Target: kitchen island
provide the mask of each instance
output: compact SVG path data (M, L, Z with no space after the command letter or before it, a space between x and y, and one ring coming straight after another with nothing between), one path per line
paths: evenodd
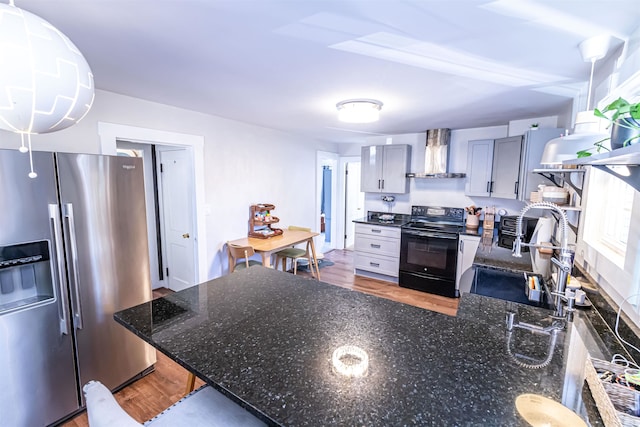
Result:
M115 313L116 320L180 364L271 425L291 426L304 425L527 425L514 406L517 397L531 392L562 403L597 425L598 418L584 386L584 363L588 352L599 358L611 357L580 312L562 330L558 330L552 347L547 336L516 328L509 332L504 321L507 312L514 312L515 320L550 325L549 311L475 295L463 295L458 316L453 317L261 267L257 266ZM521 361L532 359L549 359L545 366L532 368ZM366 359L369 363L361 377L344 375L358 369ZM348 353L336 356L336 350Z

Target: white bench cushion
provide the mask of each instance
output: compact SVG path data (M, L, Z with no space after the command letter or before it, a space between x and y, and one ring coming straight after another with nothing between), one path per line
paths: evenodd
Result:
M211 427L222 426L226 427L241 426L265 426L266 424L218 391L209 386L204 386L186 396L152 419L146 422L143 426L160 427ZM88 420L90 427L142 427L142 424L138 423L123 410L108 389L101 383L97 381L91 381L83 387L86 399Z
M266 424L237 404L210 386L205 386L189 394L154 418L148 421L144 426L155 427L223 427L244 426L249 427L256 426L265 426Z

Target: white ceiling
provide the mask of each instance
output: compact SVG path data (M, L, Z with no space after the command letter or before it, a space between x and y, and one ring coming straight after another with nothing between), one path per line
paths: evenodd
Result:
M334 142L359 142L371 134L412 133L445 126L454 129L506 124L509 120L559 114L589 79L590 64L582 60L577 45L585 39L605 32L625 40L640 24L640 8L636 0L246 0L15 0L16 6L43 17L67 35L81 50L93 70L96 88ZM376 98L384 103L379 122L372 124L343 124L337 120L335 103L348 98Z

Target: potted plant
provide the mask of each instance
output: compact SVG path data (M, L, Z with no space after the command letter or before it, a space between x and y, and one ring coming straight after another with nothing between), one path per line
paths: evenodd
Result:
M636 143L640 141L640 102L633 104L621 97L604 107L602 110L594 109L594 115L607 120L611 123L611 132L610 137L596 142L594 145L598 152L602 149L609 149L602 144L608 139L612 150ZM578 157L585 157L591 155L590 148L586 150L582 150L577 153Z

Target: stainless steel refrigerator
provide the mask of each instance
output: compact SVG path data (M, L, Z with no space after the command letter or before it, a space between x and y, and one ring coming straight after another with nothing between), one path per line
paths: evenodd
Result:
M151 299L151 293L144 196L142 161L135 158L78 154L34 152L33 158L37 179L28 178L29 156L16 151L0 149L0 424L14 427L50 425L83 407L81 386L91 379L100 380L109 388L114 389L146 370L156 361L153 349L113 320L113 312Z

